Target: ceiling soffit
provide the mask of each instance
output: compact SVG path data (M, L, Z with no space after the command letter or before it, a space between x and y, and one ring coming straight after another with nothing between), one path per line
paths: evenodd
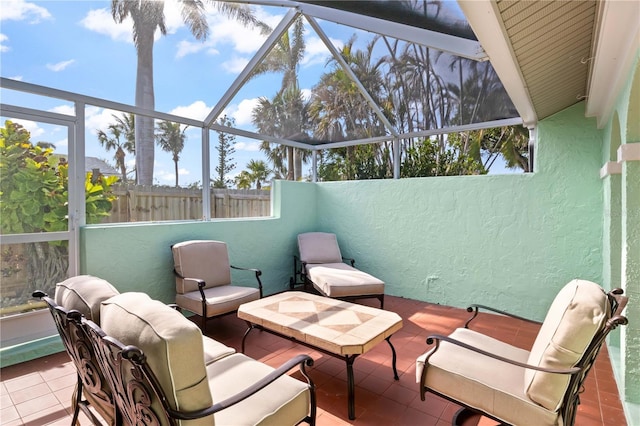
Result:
M537 1L503 0L497 2L497 7L525 84L528 89L533 106L540 120L583 100L586 97L597 5L596 0L574 1Z

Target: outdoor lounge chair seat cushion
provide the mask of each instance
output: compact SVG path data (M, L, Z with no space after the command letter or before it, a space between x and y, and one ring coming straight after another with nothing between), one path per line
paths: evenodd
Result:
M100 325L100 310L101 302L119 294L118 290L106 280L89 275L79 275L68 279L56 284L54 301L67 310L77 310L87 318Z
M339 298L356 294L361 295L375 295L384 293L384 282L373 276L344 263L338 263L316 264L306 264L306 272L314 286L318 290L327 296Z
M207 288L204 291L207 303L206 307L207 311L205 316L208 317L219 315L237 310L240 305L244 303L259 299L260 295L259 289L250 287L227 285ZM181 294L176 294L176 303L183 308L202 316L202 300L200 292L196 290L192 292Z
M509 424L523 424L523 419L530 425L551 425L562 424L559 411L569 384L569 375L548 373L515 366L469 350L442 340L438 349L433 349L417 359L416 373L419 382L424 368L427 355L435 351L428 361L425 387L448 396L469 406L491 414ZM604 329L607 320L611 315L611 306L602 287L590 281L576 279L565 285L554 298L530 351L520 349L472 330L461 328L455 330L449 337L496 355L533 366L566 370L576 366L600 331Z
M240 424L247 425L271 425L276 426L297 424L307 415L310 404L310 393L306 383L295 379L285 374L267 387L237 404L215 414L215 422L216 426L224 425L233 426ZM209 385L214 401L221 401L237 393L253 384L274 370L273 368L242 354L234 354L221 359L207 366L207 374L209 378Z
M605 291L597 284L589 281L575 279L570 282L558 293L549 309L530 352L527 363L535 366L551 368L569 368L575 366L582 357L598 332L604 328L607 319L610 315L610 307ZM529 370L525 371L524 384L528 397L550 410L558 410L569 383L569 376Z
M101 326L105 333L126 345L134 345L141 349L145 355L149 366L156 376L170 406L175 409L187 411L203 409L212 405L212 397L209 389L203 353L204 349L202 335L197 325L187 319L179 312L143 293L124 293L103 302L101 313L102 321ZM209 417L181 423L192 425L213 425L213 418ZM161 412L162 408L159 402L155 398L152 406L156 412Z
M338 263L342 262L342 257L337 240L336 235L332 233L318 232L303 233L298 235L298 243L300 258L302 262L313 264Z
M558 413L544 408L529 399L526 395L523 385L525 370L519 367L496 360L442 341L437 351L429 358L429 362L426 386L456 400L464 401L466 405L491 413L509 424L522 424L522 419L529 419L529 426L557 425ZM458 328L449 337L500 356L525 363L529 356L529 352L469 329ZM428 352L417 359L416 371L418 383L419 382Z

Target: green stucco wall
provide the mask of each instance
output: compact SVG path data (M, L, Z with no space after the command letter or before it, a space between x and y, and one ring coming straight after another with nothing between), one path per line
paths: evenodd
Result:
M602 282L602 186L599 177L602 137L593 120L585 119L583 105L579 104L541 123L538 132L537 173L494 176L451 177L323 183L319 184L278 182L274 186L274 205L279 208L274 218L243 220L223 220L206 223L165 223L86 227L81 234L83 272L106 278L121 291L143 291L167 303L174 299L174 286L170 245L184 239L218 239L228 242L232 264L262 268L266 294L286 289L292 269L296 233L309 230L331 231L338 235L343 254L356 258L357 266L385 280L388 294L455 306L465 306L470 302L490 304L541 319L559 288L574 277Z
M318 185L318 229L337 233L344 254L358 259L361 267L384 280L389 294L463 307L470 303L483 303L542 319L557 290L573 278L579 277L601 283L602 276L602 187L599 175L602 134L596 128L594 120L584 118L583 104L579 104L542 122L538 130L537 173L528 174L324 183Z
M170 247L174 243L191 239L213 239L227 242L231 264L243 267L258 268L263 271L262 281L265 295L286 289L293 269L292 262L295 245L293 235L313 229L316 219L315 185L308 183L296 183L279 181L274 183L273 211L274 217L266 218L217 220L212 222L189 222L132 224L108 226L88 226L81 231L81 273L95 275L110 281L120 291L139 291L147 293L153 298L167 302L173 302L175 295L175 283L173 275L173 262ZM251 273L234 271L233 276L239 283L256 284Z

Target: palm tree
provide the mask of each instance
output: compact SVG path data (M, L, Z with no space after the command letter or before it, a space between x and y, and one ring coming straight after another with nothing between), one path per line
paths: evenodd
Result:
M111 0L111 6L112 16L117 23L121 23L129 16L133 21L133 39L137 52L137 69L135 102L136 106L149 110L155 110L155 101L153 77L153 55L154 35L156 30L160 31L162 35L167 35L164 12L164 0ZM154 148L154 121L151 117L136 116L135 132L136 136L136 167L138 184L151 185L153 180ZM182 17L197 40L205 40L209 33L204 4L201 0L177 0L182 9ZM245 26L249 25L260 28L266 33L269 29L253 15L251 8L247 5L217 1L213 2L219 12L238 21Z
M307 124L306 111L300 111L295 108L306 108L303 102L298 102L297 98L301 98L298 81L298 66L304 55L305 48L303 19L299 16L294 23L292 33L285 32L269 54L252 73L252 77L271 72L283 74L280 92L274 96L272 102L263 97L254 111L254 122L260 130L271 135L289 139L302 140L306 139L305 129ZM279 174L286 174L288 180L298 180L302 175L302 162L307 160L309 152L305 150L280 145L274 148L270 142L263 142L260 149L264 151ZM279 115L281 126L266 125L267 115ZM274 127L279 127L278 133L273 133ZM285 169L284 160L286 156L288 164ZM293 122L292 117L301 121ZM281 108L291 108L286 111ZM284 104L287 100L292 102ZM268 126L272 130L267 130Z
M108 132L112 135L109 137L107 133L101 130L98 131L98 142L108 151L115 149L114 158L116 162L116 166L120 171L122 181L126 183L127 177L126 160L125 162L126 153L135 153L134 118L133 114L123 114L122 117L112 115L116 122L108 125ZM120 137L124 137L123 141Z
M184 147L186 137L185 132L188 127L187 125L182 130L180 124L167 121L161 121L157 127L157 132L155 136L157 142L163 151L171 153L175 168L175 186L178 187L178 169L179 155Z
M255 182L256 189L260 190L262 186L262 182L266 181L271 173L271 171L265 162L261 160L250 160L247 166L252 181Z
M244 170L238 174L235 178L234 180L238 189L250 189L253 180L251 174L246 170Z
M255 126L263 133L286 139L306 140L306 131L308 120L307 105L298 86L293 85L278 92L272 100L265 98L260 98L258 104L253 110L252 119ZM261 148L272 161L278 172L282 173L285 169L282 160L284 151L288 162L286 169L288 180L298 180L294 173L295 167L295 152L293 147L280 146L273 150L270 143L263 141Z

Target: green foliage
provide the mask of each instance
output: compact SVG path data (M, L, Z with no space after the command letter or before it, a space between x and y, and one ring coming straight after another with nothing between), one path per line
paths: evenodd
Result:
M0 132L0 207L1 220L0 227L2 234L67 231L68 227L68 164L64 158L54 155L53 149L31 144L29 132L20 125L7 120ZM94 176L87 172L85 185L86 195L86 223L98 223L101 218L108 215L115 197L111 192L111 185L117 181L117 177Z
M212 180L214 188L228 188L232 183L232 181L226 177L236 166L232 156L235 152L234 143L235 145L235 135L227 133L218 132L218 145L215 147L218 152L218 165L214 168L218 178ZM221 125L229 127L233 127L235 123L235 120L224 115L223 117L219 118L218 123Z
M69 182L68 164L65 158L54 154L52 145L44 143L31 144L29 132L19 125L8 120L0 130L0 234L53 232L61 232L69 230L68 193ZM38 289L52 294L56 283L66 278L69 265L67 241L53 241L18 244L13 247L3 247L2 262L3 279L15 279L22 270L27 274L19 278L22 285L13 297L2 297L0 304L0 315L18 312L28 305L32 291ZM110 212L114 198L110 187L119 179L115 176L107 177L87 173L85 183L86 223L97 223Z

